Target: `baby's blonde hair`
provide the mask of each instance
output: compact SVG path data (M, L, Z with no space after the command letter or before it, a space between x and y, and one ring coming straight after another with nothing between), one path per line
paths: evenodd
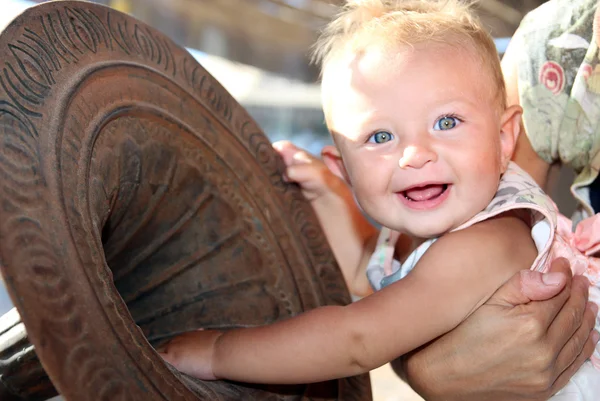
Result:
M364 50L374 41L411 46L431 42L469 48L489 71L496 90L496 99L502 110L506 107L506 91L498 54L493 39L471 10L473 0L347 0L340 13L323 30L313 49L313 61L320 65L322 71L330 60L344 50L350 50L357 53Z

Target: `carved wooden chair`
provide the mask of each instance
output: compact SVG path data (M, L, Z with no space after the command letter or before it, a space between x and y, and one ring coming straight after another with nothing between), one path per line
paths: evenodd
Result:
M25 11L0 34L0 264L5 282L16 308L0 318L0 400L44 400L60 392L67 401L242 400L371 400L368 375L324 383L295 386L257 386L227 382L203 382L180 374L162 361L153 347L179 333L198 328L222 328L266 324L325 304L344 304L350 301L343 280L309 204L295 186L282 182L283 164L260 129L230 95L183 49L158 32L131 17L99 5L74 1L44 3Z

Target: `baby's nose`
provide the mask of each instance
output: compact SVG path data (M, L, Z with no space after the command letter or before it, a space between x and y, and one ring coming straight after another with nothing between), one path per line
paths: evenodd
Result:
M399 161L400 168L417 168L415 169L421 168L425 165L430 162L435 162L437 159L437 154L429 148L422 146L411 145L405 148L402 156Z

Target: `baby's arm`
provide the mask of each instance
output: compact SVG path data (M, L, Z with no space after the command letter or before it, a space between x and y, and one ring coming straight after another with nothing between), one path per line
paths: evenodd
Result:
M378 232L367 220L359 209L347 184L340 178L334 175L321 160L298 148L288 141L279 141L273 145L282 157L286 167L286 175L287 179L300 185L303 194L311 204L317 216L344 277L349 290L353 295L367 296L371 291L365 272L368 260L374 249ZM325 147L323 152L327 152L330 147Z
M277 383L305 383L355 375L369 371L449 331L480 305L506 280L516 271L528 268L535 257L535 250L528 228L520 219L506 216L483 222L464 230L444 236L434 244L411 273L405 278L376 293L350 305L323 307L268 326L222 332L197 332L165 348L163 356L180 370L205 379L220 378L246 382ZM201 341L205 342L201 347L196 345Z

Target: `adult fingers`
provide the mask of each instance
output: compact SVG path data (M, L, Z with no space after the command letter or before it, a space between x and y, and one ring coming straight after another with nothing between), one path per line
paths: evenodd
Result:
M580 325L577 321L583 314L587 297L587 287L582 287L581 278L578 279L579 285L574 298L572 289L573 279L569 264L566 259L560 258L553 261L550 268L550 272L541 276L538 282L536 275L528 275L523 278L529 281L524 281L523 292L525 297L539 302L523 305L521 309L531 314L535 315L536 319L532 320L533 328L538 335L547 337L550 344L555 345L556 352L562 348ZM577 318L569 321L569 316ZM551 298L544 300L550 294ZM554 321L558 318L558 322Z
M514 307L518 305L526 304L532 301L549 299L559 294L568 281L568 276L560 272L544 273L526 270L522 270L514 275L497 290L492 296L487 304L497 304L503 306Z
M547 398L554 394L566 385L571 378L581 367L586 360L588 360L594 351L597 341L597 337L590 336L585 340L581 351L570 365L560 373L550 388L546 398Z
M522 293L525 299L536 301L540 301L547 300L557 295L570 282L571 276L570 269L567 261L563 259L555 261L555 271L551 271L546 273L542 273L531 271L521 272L522 286Z
M568 260L566 258L560 257L561 258L557 258L552 261L549 270L551 272L556 272L563 273L569 276L570 277L572 277L572 272L570 268L570 264Z
M549 344L553 344L557 351L561 350L573 336L576 331L579 330L584 322L591 325L587 333L594 326L593 317L589 313L585 315L587 309L587 302L589 291L589 281L584 276L575 276L572 281L571 288L568 292L569 297L549 326L547 337ZM544 302L550 303L553 300Z
M558 355L555 365L556 373L560 374L568 369L581 358L582 362L590 357L597 341L597 333L593 332L598 308L595 304L588 303L582 319L582 323L572 336L568 340Z

